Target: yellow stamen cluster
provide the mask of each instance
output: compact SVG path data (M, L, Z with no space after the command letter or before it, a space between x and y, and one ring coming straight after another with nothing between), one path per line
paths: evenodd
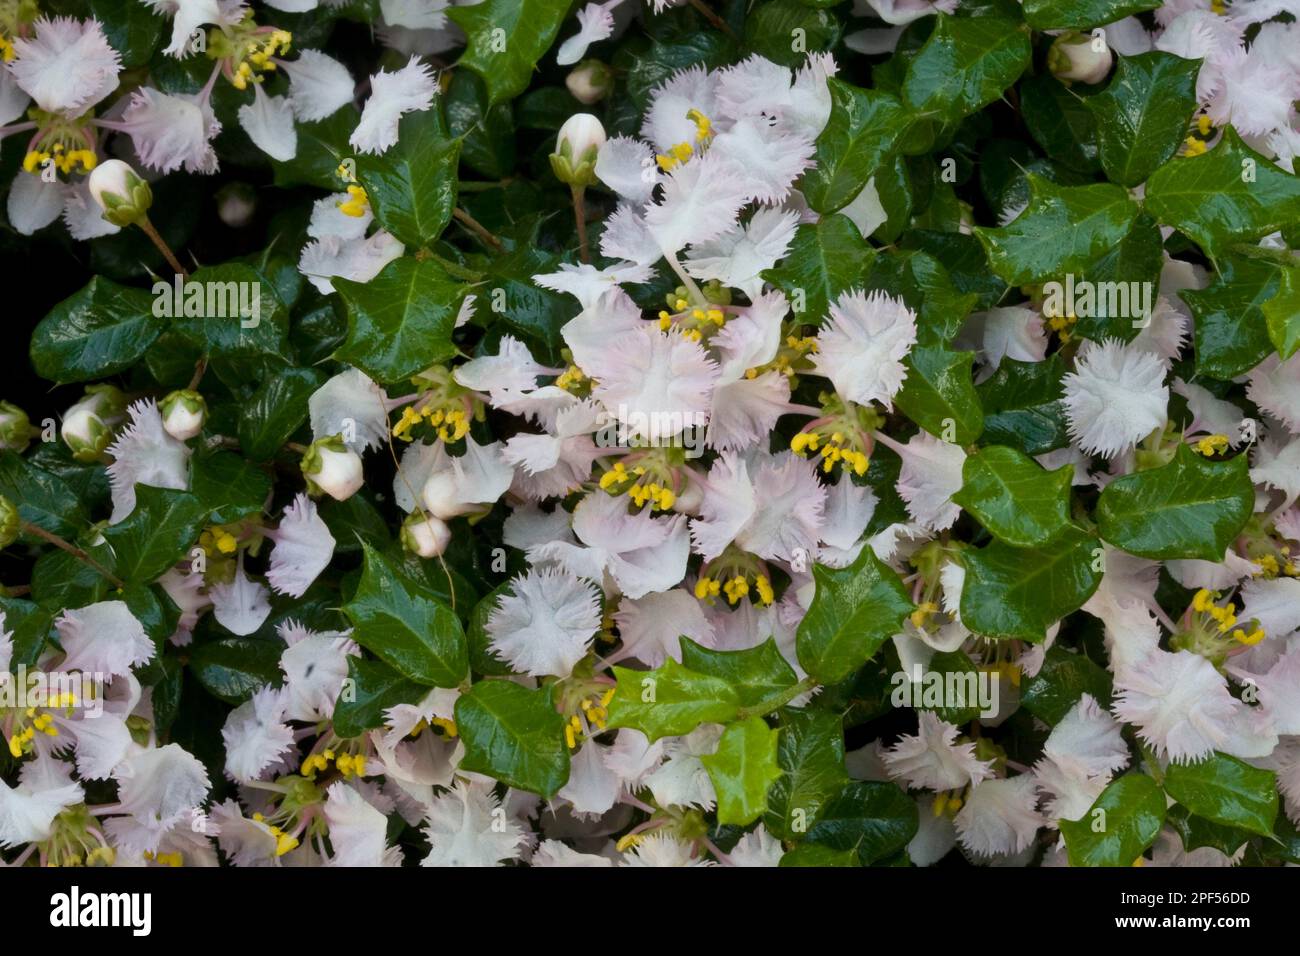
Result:
M623 462L616 462L611 469L603 474L599 480L599 485L601 489L612 495L626 494L637 507L643 507L649 502L654 510L666 511L672 509L676 501L676 496L672 489L656 480L647 481L643 480L650 472L643 466L638 465L629 470Z
M1020 687L1022 675L1020 666L1012 661L997 661L984 666L980 670L996 675L1001 679L1004 679L1014 687Z
M96 153L90 149L66 149L62 142L56 142L47 150L31 150L24 156L23 169L29 173L35 173L51 160L57 170L66 175L73 173L80 166L82 172L89 172L95 168L98 162Z
M831 472L837 464L846 470L851 470L859 476L865 475L869 466L869 459L867 455L853 446L852 442L840 431L833 431L828 435L813 431L800 431L792 437L790 444L791 449L795 454L805 458L813 453L820 452L822 460L822 470L827 473Z
M146 851L143 855L144 859L166 866L173 868L180 868L183 864L183 856L179 851L170 853L166 853Z
M39 732L51 737L59 737L59 731L50 714L38 712L36 707L26 709L26 717L30 722L13 733L8 740L8 749L13 758L18 759L31 752L34 739ZM59 701L51 701L51 706L60 706Z
M696 598L700 600L709 600L724 593L730 605L736 605L741 599L751 594L750 578L745 575L737 573L728 578L702 575L696 583L694 590ZM757 597L756 603L762 606L769 606L774 601L774 592L769 578L761 573L753 576L753 589Z
M266 826L276 840L276 857L283 856L294 849L299 845L298 839L286 833L276 825L269 823L261 813L254 813L252 819Z
M749 368L745 373L747 379L755 379L766 370L774 370L792 379L797 372L795 365L818 349L818 340L813 336L804 336L788 335L783 346L773 360L765 366Z
M228 530L220 526L211 526L202 532L199 538L199 545L210 555L218 554L227 555L234 554L238 547L238 539Z
M583 371L575 364L570 364L561 375L557 377L554 383L557 387L567 391L579 387L588 381L587 377Z
M1210 8L1213 13L1220 16L1226 15L1227 7L1225 0L1211 0Z
M395 437L408 442L415 439L410 430L420 423L426 421L435 428L439 439L448 444L458 441L466 435L470 428L470 420L463 405L458 402L451 405L438 405L431 402L418 409L409 405L404 408L398 422L393 426L392 433Z
M1214 434L1202 438L1193 445L1194 450L1205 457L1211 457L1226 452L1229 447L1229 440L1227 436L1220 434Z
M361 186L356 184L350 184L346 188L349 199L337 204L338 210L349 217L360 218L365 215L369 207L368 196L365 189Z
M947 815L951 817L956 815L963 805L962 789L953 791L941 792L936 793L931 808L933 816L937 818Z
M1064 315L1048 317L1048 325L1051 330L1055 331L1063 342L1068 340L1072 333L1073 328L1077 322L1077 317L1073 313Z
M247 90L249 82L260 83L264 80L262 73L274 71L277 67L272 58L289 50L292 38L289 32L277 29L266 33L252 34L244 50L243 57L232 69L231 83L238 89Z
M721 583L719 580L705 576L701 576L695 585L694 592L697 599L704 600L718 596L721 592Z
M645 839L646 833L628 833L616 842L616 851L622 853L640 844Z
M301 775L312 779L317 773L326 771L332 762L345 779L364 776L366 768L366 758L363 754L337 753L332 749L327 748L322 751L308 755L301 765Z
M458 728L454 721L446 718L432 717L429 722L429 724L442 730L445 736L450 738L454 738L458 736Z
M1195 594L1192 605L1194 611L1207 615L1217 622L1219 633L1228 633L1237 622L1235 603L1230 602L1226 605L1220 606L1215 603L1215 596L1210 590L1202 588Z
M1288 576L1293 577L1300 576L1300 571L1289 557L1290 551L1289 546L1282 546L1280 550L1281 558L1273 554L1265 554L1250 558L1261 569L1253 575L1254 577L1273 578L1280 576Z
M10 40L6 37L0 35L0 59L4 62L10 62L15 58L16 54L15 48Z
M681 142L670 148L667 154L657 154L656 162L660 169L667 172L688 161L695 153L695 146L687 142ZM695 126L695 144L703 144L712 139L714 133L710 118L696 109L689 109L685 115Z
M923 629L929 620L939 609L938 605L932 601L922 601L909 616L911 622L918 630Z
M595 727L598 732L603 732L607 728L608 708L616 689L611 687L601 693L599 697L584 697L578 703L579 709L586 719L587 723ZM568 749L576 749L583 739L584 727L583 719L576 712L571 714L565 725L565 741Z

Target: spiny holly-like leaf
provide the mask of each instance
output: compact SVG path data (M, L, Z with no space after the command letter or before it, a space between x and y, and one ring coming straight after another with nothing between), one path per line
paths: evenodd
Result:
M730 683L736 690L740 704L744 707L755 707L791 688L798 680L797 675L782 655L774 638L769 637L765 642L752 648L731 651L706 648L687 638L681 638L681 664L696 673L720 678Z
M962 553L966 575L961 597L960 612L963 623L974 632L992 637L1012 637L1034 642L1044 640L1047 627L1080 607L1094 592L1101 580L1101 569L1095 553L1101 550L1096 538L1071 525L1049 545L1041 548L1016 548L997 540L982 549L968 549Z
M1024 0L1023 9L1026 22L1036 30L1088 29L1108 24L1140 12L1153 9L1161 5L1159 0Z
M1239 759L1223 753L1216 752L1203 760L1192 763L1171 763L1166 771L1164 786L1169 795L1196 815L1212 822L1266 836L1272 835L1279 805L1277 774L1271 770L1255 768Z
M33 366L42 377L57 382L80 382L116 374L138 362L167 326L167 318L153 313L154 298L145 291L120 285L97 275L83 289L61 302L38 324L32 335L30 350Z
M760 817L766 810L768 789L782 775L777 763L777 731L769 727L761 717L754 716L732 724L725 729L714 754L701 756L700 760L709 775L717 798L717 814L719 823L746 826Z
M549 689L531 690L507 680L487 679L477 683L456 701L454 715L458 734L465 746L465 754L460 764L462 770L487 774L513 787L535 793L549 799L563 787L569 776L570 758L564 737L564 717L556 711Z
M834 212L849 204L875 174L888 154L894 149L908 125L907 112L894 96L877 90L865 90L831 77L828 83L832 99L832 110L826 126L818 137L814 165L802 178L802 190L812 208L823 213Z
M334 709L332 720L335 732L344 737L354 737L385 725L385 711L400 704L417 704L428 692L428 688L407 678L381 661L348 656L348 693L341 694Z
M617 683L616 693L610 703L608 724L611 728L630 727L641 731L652 741L668 735L683 735L689 733L702 723L727 723L736 717L740 707L740 696L729 680L695 672L667 657L661 667L650 671L636 671L620 667L613 668Z
M1219 257L1231 244L1250 242L1300 221L1300 178L1276 167L1270 160L1246 146L1232 126L1225 127L1221 142L1201 156L1174 158L1151 175L1145 193L1147 209L1163 223L1175 227L1196 241L1210 256Z
M448 8L447 15L466 32L468 43L457 65L473 70L483 79L488 89L490 106L518 95L528 86L533 71L556 37L561 23L570 6L567 0L485 0L475 5Z
M850 567L834 570L817 564L813 569L816 590L811 605L799 625L795 642L799 662L806 671L823 683L835 683L844 679L874 655L885 641L899 631L903 620L915 608L896 572L880 561L868 546Z
M1275 295L1264 303L1262 307L1270 338L1282 360L1288 359L1300 349L1300 267L1293 266L1282 271L1279 285Z
M1084 101L1097 121L1102 165L1112 182L1128 187L1139 185L1175 154L1186 133L1188 121L1197 106L1195 91L1199 62L1181 58L1169 53L1156 51L1120 59L1114 77L1104 91Z
M1180 294L1191 310L1195 320L1194 339L1197 372L1213 378L1230 380L1251 370L1273 350L1274 344L1270 335L1272 326L1264 307L1278 296L1285 271L1268 261L1227 255L1219 263L1219 271L1206 289L1189 289Z
M451 137L439 109L408 113L400 122L398 143L380 155L360 155L356 157L356 176L366 191L368 201L379 224L409 247L419 249L436 240L451 219L457 196L457 167L462 140Z
M462 627L454 612L435 598L429 589L404 573L390 560L366 543L364 550L362 575L352 599L341 609L353 625L353 639L411 680L428 686L455 687L467 676L469 667L466 640Z
M817 223L799 225L789 251L779 265L763 272L763 278L785 293L797 318L812 324L820 324L828 314L829 305L842 293L859 283L875 256L875 252L865 241L852 221L847 216L835 214L821 217Z
M348 309L348 336L334 357L357 367L380 383L396 383L456 354L450 338L460 302L466 291L435 261L404 257L391 262L368 284L336 278L333 283Z
M957 352L941 347L919 347L913 349L904 362L907 372L903 387L894 399L900 410L928 432L947 441L964 445L974 442L983 430L984 423L983 412L973 384L972 374L973 352Z
M816 823L809 827L807 843L823 845L834 850L856 850L861 865L869 865L906 846L916 832L919 820L916 803L896 784L875 782L852 782L823 804Z
M984 442L1014 446L1029 455L1038 455L1069 445L1069 435L1064 411L1062 379L1065 373L1064 363L1058 353L1041 362L1024 362L1004 358L995 374L975 388L984 412Z
M1004 446L989 446L968 456L963 467L963 488L951 499L970 512L996 537L1008 544L1020 547L1044 546L1059 534L1069 525L1069 495L1074 468L1068 464L1050 473L1020 452Z
M1179 445L1172 460L1164 466L1119 477L1105 487L1096 507L1099 532L1107 542L1133 554L1160 560L1196 558L1219 563L1230 543L1242 529L1253 512L1255 495L1245 454L1226 462L1214 462L1200 456L1183 443Z
M1109 184L1078 186L1059 186L1044 178L1030 173L1029 180L1031 195L1028 207L1009 225L997 228L977 227L974 231L984 245L993 271L1010 285L1021 285L1063 278L1068 272L1085 277L1092 265L1126 236L1139 212L1138 205L1123 188Z
M816 821L820 807L843 788L849 781L845 765L845 750L842 720L839 714L822 710L790 708L781 712L777 757L777 762L782 773L769 790L765 825L770 832L782 839L803 840L809 827Z
M948 120L959 119L998 99L1030 64L1031 48L1028 32L1016 21L997 17L957 18L940 14L927 43L911 61L903 85L903 101L914 110Z
M120 521L104 529L103 536L113 550L115 573L129 584L147 584L154 581L185 555L208 519L210 510L196 495L183 491L140 485L136 487L136 503L132 512Z
M1166 812L1166 798L1154 780L1142 774L1130 773L1113 780L1093 804L1088 813L1077 821L1061 820L1059 825L1071 866L1116 867L1130 867L1153 844L1163 825Z

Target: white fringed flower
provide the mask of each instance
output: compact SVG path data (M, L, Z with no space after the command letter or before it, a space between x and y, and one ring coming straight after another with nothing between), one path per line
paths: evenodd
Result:
M190 448L167 433L156 402L150 399L136 401L129 408L130 421L107 451L115 459L108 467L113 503L112 523L119 522L133 511L136 502L135 485L140 484L176 490L188 489Z
M422 866L455 867L487 867L518 858L527 839L522 829L513 820L498 813L500 803L492 790L492 780L472 784L459 779L451 790L435 798L428 808L427 823L423 831L431 847L430 853L422 860Z
M488 394L495 406L516 394L527 393L537 388L537 379L551 371L536 361L527 345L511 335L503 335L499 341L496 355L481 355L456 367L452 375L458 383L469 389Z
M228 714L221 733L226 755L225 772L236 781L242 783L260 779L269 771L285 768L285 758L293 748L295 743L293 730L285 722L283 693L274 687L264 686Z
M599 148L595 165L595 175L619 196L639 206L650 199L660 178L653 148L640 140L624 136L609 137Z
M714 630L704 615L700 602L684 589L674 589L660 593L653 593L637 599L624 598L613 616L623 643L615 659L635 658L651 668L659 667L667 657L681 661L681 638L685 637L704 647L714 647Z
M194 34L209 23L224 28L239 23L246 11L245 0L141 0L157 15L172 17L173 23L170 41L164 52L173 57L184 57L190 52L187 48Z
M289 100L283 96L268 96L261 85L254 83L254 102L239 106L237 115L241 126L255 145L273 159L282 162L287 162L293 159L297 151L297 133L294 124L294 116Z
M963 484L962 475L966 454L960 446L942 441L921 430L904 445L878 432L875 439L901 456L902 464L896 490L905 503L908 513L918 525L927 530L938 532L951 527L962 511L950 497L959 491Z
M1013 778L983 780L972 789L965 804L954 819L959 841L966 850L978 857L986 857L1017 853L1027 848L1046 821L1037 809L1037 790L1034 777L1028 773Z
M900 301L880 291L864 294L858 290L841 294L830 307L828 320L817 336L818 347L813 359L817 373L828 377L843 398L861 405L878 402L892 409L892 399L902 386L906 373L903 361L917 340L916 314Z
M1239 593L1245 605L1239 619L1245 621L1255 619L1270 637L1284 637L1300 629L1300 578L1279 577L1272 579L1254 579L1246 581Z
M686 268L693 277L705 280L719 280L723 285L740 289L752 300L757 299L764 283L760 273L773 267L788 251L798 224L798 214L776 207L762 207L746 223L738 224L712 240L695 244L687 255Z
M565 495L577 488L590 477L593 462L607 451L595 443L592 432L606 421L605 413L593 402L582 400L556 413L552 434L518 433L507 442L503 450L504 460L518 468L513 487L515 493L536 500Z
M1168 755L1174 762L1196 761L1217 750L1242 758L1267 756L1277 743L1277 736L1263 715L1232 697L1225 680L1208 660L1187 650L1170 653L1156 649L1140 662L1116 673L1113 711L1118 718L1137 727L1139 736L1153 747L1160 756Z
M710 562L732 544L765 560L808 561L815 556L824 514L826 491L816 477L815 464L788 451L776 454L742 456L727 451L712 466L700 508L700 517L691 523L691 534L696 552Z
M1064 377L1064 402L1070 435L1084 452L1112 458L1132 448L1150 433L1165 424L1168 390L1164 385L1165 368L1158 356L1108 338L1101 344L1086 342L1077 355L1075 370Z
M457 457L447 454L442 443L437 444L427 478L421 490L421 498L425 507L433 516L445 521L460 515L487 509L507 491L514 477L514 468L504 457L502 442L480 445L470 436L465 437L465 455Z
M130 842L144 850L154 850L162 836L175 825L183 823L188 826L192 815L207 797L210 787L207 772L202 763L178 744L172 743L161 747L139 751L126 759L113 772L118 788L118 810L130 818L133 833ZM125 833L119 829L116 834L120 840Z
M1247 681L1257 689L1258 700L1267 713L1278 734L1289 736L1300 735L1300 644L1295 644L1283 652L1264 673L1254 673L1228 665L1230 672L1240 680Z
M1247 396L1258 406L1284 423L1293 434L1300 434L1300 352L1283 362L1276 354L1271 354L1248 374Z
M1089 694L1084 694L1054 727L1043 747L1044 758L1035 765L1034 773L1039 785L1049 795L1043 809L1050 819L1078 820L1087 812L1115 772L1127 766L1130 754L1121 734L1121 726Z
M485 627L493 651L520 672L536 676L567 676L583 657L601 624L599 594L595 588L567 572L545 569L524 573L511 582L511 593L503 594L488 618Z
M60 666L62 670L117 676L129 674L132 668L154 659L155 647L139 620L133 615L125 602L114 600L98 602L78 609L66 609L55 623L66 657Z
M33 23L31 37L16 36L12 39L14 58L6 65L18 86L30 96L42 110L76 118L116 89L121 66L120 55L109 43L98 19L79 21L69 17L42 18Z
M716 753L724 729L720 724L703 723L686 735L664 738L663 743L664 761L644 777L642 782L651 792L656 802L662 806L694 807L707 811L712 810L716 804L716 793L711 779L700 757Z
M777 867L786 850L781 842L770 834L762 822L754 830L744 834L728 854L731 865L742 867Z
M335 539L318 513L316 503L300 492L285 510L278 528L263 532L276 544L271 554L267 578L273 591L295 597L301 597L319 575L328 565L334 553Z
M646 207L645 221L651 234L665 255L672 255L687 246L715 239L733 227L743 206L750 197L749 175L732 160L710 152L673 169L665 179L660 201Z
M280 67L289 77L288 99L295 116L300 120L312 122L325 119L352 100L355 86L352 76L343 64L319 51L303 50L295 60L281 63Z
M607 812L614 806L622 789L621 779L604 763L602 754L606 748L589 737L571 757L569 778L557 794L558 798L568 802L573 813L582 818L597 817Z
M1271 427L1259 440L1253 449L1250 476L1252 481L1281 491L1284 496L1284 501L1277 510L1284 510L1300 496L1300 438L1290 436L1280 427Z
M360 120L349 141L352 147L362 153L381 154L397 142L400 118L406 113L429 110L438 89L437 80L429 67L413 55L407 65L392 73L381 70L370 78L371 94L364 107Z
M383 447L389 434L388 419L388 397L382 388L359 369L349 368L335 375L312 394L308 401L309 417L314 438L319 439L338 434L342 436L346 445L359 454L373 448Z
M234 634L245 637L259 629L270 613L269 592L264 585L251 579L243 570L242 552L232 581L216 583L210 586L209 591L213 606L213 613L218 623Z
M112 126L130 135L141 163L148 168L167 173L184 167L186 172L208 174L215 173L219 162L211 141L222 128L214 113L206 90L198 94L167 94L150 87L142 87L134 92L120 124Z
M557 867L602 868L611 867L615 864L612 859L594 854L582 853L574 850L558 840L548 839L541 842L529 861L531 867Z
M601 41L612 35L614 27L614 19L612 11L623 0L607 0L603 3L587 3L577 14L579 33L566 39L560 46L556 56L556 65L565 66L574 64L582 60L591 44Z
M402 861L401 848L387 844L388 820L384 813L372 806L360 792L343 781L337 781L328 787L323 812L329 827L330 843L333 850L330 866L357 867L400 866Z
M977 783L993 775L991 762L977 760L974 742L956 743L959 728L943 721L932 711L917 711L919 725L917 735L903 735L895 745L882 754L884 763L891 777L905 781L909 787L939 791L958 789Z
M654 443L673 438L685 428L704 425L708 418L711 390L717 378L718 368L699 344L687 338L675 328L666 334L647 322L633 334L621 335L609 342L589 367L600 371L592 394L625 428L629 437Z
M398 239L381 229L368 238L345 239L339 236L327 235L304 246L299 259L298 269L322 295L335 291L330 279L341 278L365 284L375 278L387 264L402 256L406 248Z
M0 847L8 849L31 843L40 843L50 838L55 818L63 811L84 801L85 795L81 785L71 779L70 767L62 761L49 757L40 757L21 766L19 784L13 789L0 779Z

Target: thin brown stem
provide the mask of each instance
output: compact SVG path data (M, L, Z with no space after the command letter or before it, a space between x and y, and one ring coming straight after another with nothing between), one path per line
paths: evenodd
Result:
M457 207L453 211L454 217L468 229L499 252L503 247L501 240L487 229L465 210Z
M158 249L174 272L187 279L189 274L187 270L181 265L171 249L152 224L147 217L138 222L140 227Z
M207 355L202 355L196 363L193 375L187 387L187 391L195 391L200 383L206 371L208 363L208 359Z
M579 243L579 252L581 260L584 264L590 263L590 255L587 235L584 200L584 188L573 184L571 191L575 221Z
M701 0L689 0L690 5L716 28L722 31L732 38L737 39L736 35L729 25L716 13Z
M116 587L123 590L127 583L104 567L83 549L31 522L23 521L22 526L23 531L56 546L72 555L98 572L110 581Z

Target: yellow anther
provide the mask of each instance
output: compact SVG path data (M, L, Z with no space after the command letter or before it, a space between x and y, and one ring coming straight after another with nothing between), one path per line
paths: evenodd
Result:
M1197 118L1197 127L1198 131L1203 138L1210 134L1212 128L1212 124L1208 115L1203 114Z
M644 840L644 835L639 833L629 833L616 842L616 851L621 853L640 844Z
M774 599L774 592L768 578L763 575L757 575L755 579L755 586L761 602L764 606L772 604Z

